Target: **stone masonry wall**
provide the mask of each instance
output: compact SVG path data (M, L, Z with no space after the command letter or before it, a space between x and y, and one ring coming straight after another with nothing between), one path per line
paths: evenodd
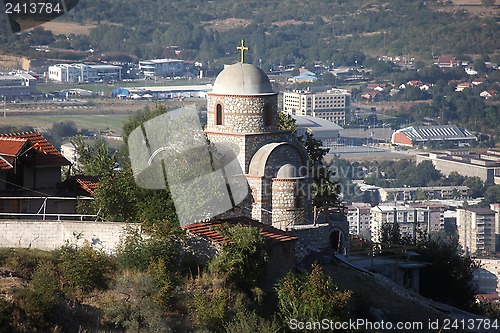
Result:
M108 253L114 253L121 238L126 236L128 228L139 229L141 228L140 224L113 222L64 221L46 221L2 220L0 223L0 247L25 248L34 248L44 250L54 250L67 243L75 245L81 245L86 241L90 243L94 248L103 250Z
M254 133L267 132L276 128L277 122L277 94L260 96L240 96L218 95L208 95L207 106L207 130L212 131L234 133ZM223 116L222 125L215 125L215 112L217 104L221 104ZM264 126L264 117L263 112L264 108L268 108L272 120L270 126Z

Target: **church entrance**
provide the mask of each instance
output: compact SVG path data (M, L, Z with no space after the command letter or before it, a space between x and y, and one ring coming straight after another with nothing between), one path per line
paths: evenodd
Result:
M330 233L330 244L332 249L337 253L341 252L342 246L341 248L342 239L342 235L341 231L337 230L336 230Z

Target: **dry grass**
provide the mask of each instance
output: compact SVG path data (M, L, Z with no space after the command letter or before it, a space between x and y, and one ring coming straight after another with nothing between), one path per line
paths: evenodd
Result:
M63 34L67 36L71 34L80 35L89 35L91 29L97 26L94 24L89 24L83 25L78 23L72 22L65 22L55 20L57 21L52 21L45 23L41 25L45 30L49 30L55 35Z
M245 27L251 24L252 22L251 20L235 18L227 18L229 19L221 20L215 20L203 22L202 23L206 28L210 28L217 31L221 32L225 32L239 27Z

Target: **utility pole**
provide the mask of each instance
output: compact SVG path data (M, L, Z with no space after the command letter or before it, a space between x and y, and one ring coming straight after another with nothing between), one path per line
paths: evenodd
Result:
M3 106L4 112L4 119L6 116L6 96L4 96L3 99L3 105L4 107Z

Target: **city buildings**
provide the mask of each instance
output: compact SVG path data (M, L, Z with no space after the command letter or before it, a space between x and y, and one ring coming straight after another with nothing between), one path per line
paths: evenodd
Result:
M26 97L36 94L36 90L37 84L36 78L31 75L26 73L6 74L0 74L0 96L1 98L0 103L4 98L8 99L12 99Z
M116 81L121 81L122 77L122 67L113 65L97 65L75 64L58 64L48 67L48 79L58 82L88 82L109 81L111 80Z
M495 246L496 242L495 237L495 230L496 212L488 208L482 208L470 207L457 209L457 225L460 243L465 250L467 255L471 255L475 256L480 255L487 255L495 252Z
M446 199L463 198L467 197L469 188L466 186L434 186L432 187L409 187L387 188L378 188L381 202L402 201L428 200L437 199Z
M183 74L185 70L184 60L170 59L152 59L152 60L139 61L139 70L143 73L145 77L166 76L175 77Z
M478 139L471 132L465 129L461 129L454 125L434 125L432 126L413 126L397 130L392 134L391 142L393 145L413 147L420 144L427 145L434 143L446 143L461 146Z
M490 149L484 153L477 153L457 150L453 151L435 152L417 155L417 163L427 160L431 160L435 168L447 176L454 171L464 176L474 177L475 176L479 177L487 185L500 184L500 149Z
M296 90L292 92L285 92L283 96L283 111L288 114L292 115L307 116L312 116L328 120L342 126L346 121L346 114L349 112L351 103L351 94L344 90L331 89L325 92L318 93L302 90Z

